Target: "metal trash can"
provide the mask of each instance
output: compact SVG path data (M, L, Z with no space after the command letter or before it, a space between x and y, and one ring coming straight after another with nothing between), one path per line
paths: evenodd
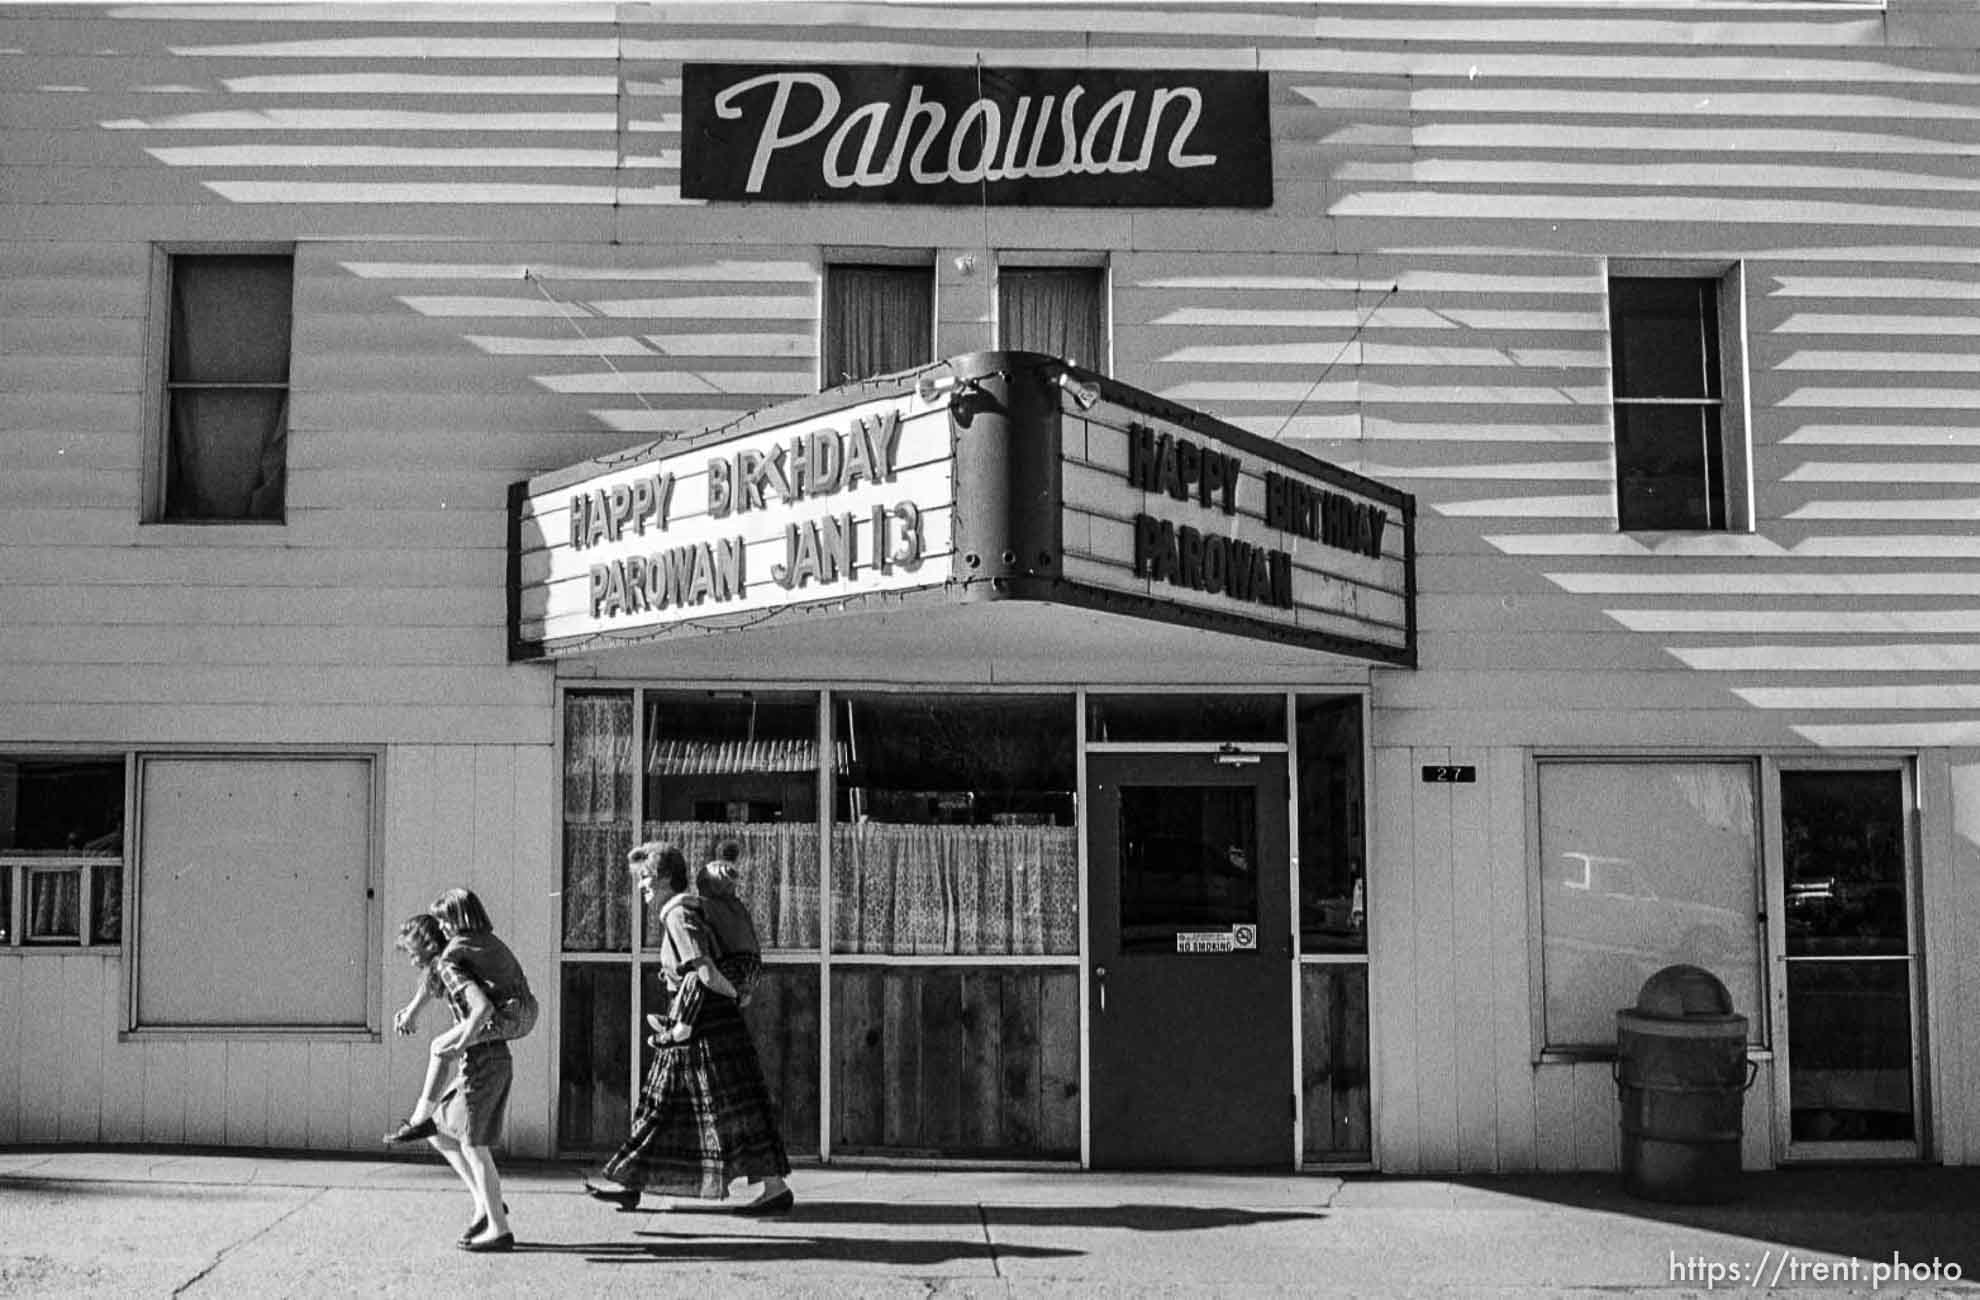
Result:
M1617 1056L1614 1069L1620 1100L1621 1164L1627 1191L1651 1200L1698 1203L1732 1200L1739 1194L1744 1093L1754 1077L1747 1056L1747 1018L1733 1012L1729 991L1717 977L1697 966L1673 965L1660 970L1642 985L1635 1007L1617 1011Z

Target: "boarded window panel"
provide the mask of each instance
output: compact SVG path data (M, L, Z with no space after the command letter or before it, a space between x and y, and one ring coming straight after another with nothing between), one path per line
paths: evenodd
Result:
M136 1020L140 1028L203 1027L366 1029L371 967L371 762L361 757L281 758L148 758L142 767Z

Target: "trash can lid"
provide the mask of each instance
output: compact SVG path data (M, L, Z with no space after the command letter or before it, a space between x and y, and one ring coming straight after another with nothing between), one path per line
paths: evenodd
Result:
M1674 964L1656 972L1641 987L1634 1010L1636 1014L1649 1018L1674 1020L1724 1017L1734 1014L1731 995L1724 983L1708 971L1694 965Z

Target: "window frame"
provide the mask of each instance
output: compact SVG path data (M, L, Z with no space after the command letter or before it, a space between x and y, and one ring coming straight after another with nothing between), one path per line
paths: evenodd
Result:
M1619 535L1652 537L1752 533L1755 523L1751 418L1747 378L1749 337L1744 262L1705 262L1665 259L1617 259L1608 260L1603 278L1603 321L1607 348L1605 358L1609 404L1612 518ZM1645 395L1623 396L1616 391L1616 280L1671 280L1713 283L1718 398L1674 398ZM1619 413L1626 408L1652 409L1672 406L1709 407L1719 412L1718 446L1719 472L1716 487L1707 481L1707 525L1694 528L1631 528L1623 523L1621 436ZM1714 510L1721 517L1714 523L1708 519Z
M991 304L993 319L992 336L998 350L1012 350L1004 335L1003 304L1003 276L1005 272L1088 272L1097 274L1100 317L1097 328L1103 356L1070 358L1083 369L1110 375L1114 373L1115 334L1114 279L1112 259L1105 253L1056 252L1045 250L1014 250L997 254L996 280L992 287Z
M940 359L941 311L941 285L933 249L859 249L827 247L821 250L818 265L816 308L818 324L816 339L820 391L864 382L873 376L840 379L827 373L832 351L827 333L830 327L831 278L835 269L862 270L914 270L926 272L929 282L929 329L926 361L912 364L931 365Z
M1771 774L1784 758L1752 751L1701 751L1627 750L1550 750L1529 752L1526 765L1527 793L1525 799L1530 1045L1530 1058L1536 1065L1615 1060L1615 1043L1553 1043L1548 1038L1545 951L1546 943L1540 775L1544 765L1735 764L1749 768L1752 782L1754 870L1749 886L1754 915L1756 992L1754 1006L1734 1009L1749 1018L1747 1053L1749 1060L1772 1060L1776 1036L1773 960L1777 950L1766 900L1778 871L1777 844L1769 839L1769 826L1777 814L1769 794Z
M289 460L284 452L284 507L276 518L170 517L166 514L171 438L170 426L173 386L170 375L172 297L174 268L180 258L223 256L282 256L290 259L290 336L287 342L288 376L280 385L256 382L220 385L228 388L278 390L285 395L284 422L288 425L295 389L295 340L298 318L295 307L300 247L297 243L160 241L151 245L147 293L144 392L140 445L142 449L140 523L148 528L281 527L288 523Z
M128 915L133 839L133 755L129 752L19 746L0 751L0 758L23 761L56 760L115 762L123 769L120 814L125 829L120 852L114 856L0 849L0 876L5 876L4 910L0 912L0 956L18 957L39 954L116 956L122 953L130 934ZM33 875L76 870L82 874L78 905L79 937L30 937L27 933ZM120 872L117 891L122 907L117 940L106 942L96 940L97 899L105 892L104 873L111 868Z

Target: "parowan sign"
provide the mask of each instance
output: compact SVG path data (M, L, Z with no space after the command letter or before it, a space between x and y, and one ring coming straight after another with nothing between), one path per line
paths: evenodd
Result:
M1181 207L1266 207L1272 203L1268 78L1261 72L815 65L690 64L683 67L683 197L730 201Z

